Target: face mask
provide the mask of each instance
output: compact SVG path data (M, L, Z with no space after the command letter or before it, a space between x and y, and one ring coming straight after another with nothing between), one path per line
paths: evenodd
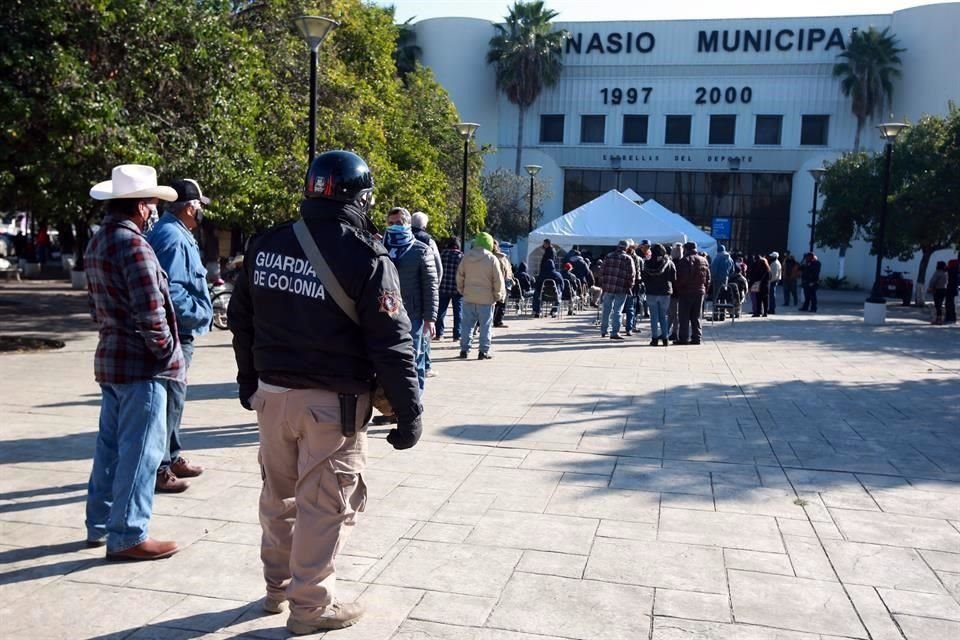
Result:
M159 216L158 209L156 204L148 204L147 206L149 213L144 225L144 232L150 231L154 225L158 222Z
M392 224L387 227L387 232L402 233L410 229L410 227L406 225L400 224Z

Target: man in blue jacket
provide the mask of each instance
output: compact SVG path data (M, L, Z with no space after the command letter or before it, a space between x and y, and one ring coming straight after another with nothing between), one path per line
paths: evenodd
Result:
M213 311L206 280L206 272L193 232L202 220L203 206L211 202L202 193L197 181L182 178L171 185L177 191L177 200L169 205L167 210L146 236L167 276L186 368L190 365L194 349L194 339L208 331L211 323ZM157 473L155 489L159 492L176 493L184 491L189 487L189 481L183 478L196 477L204 471L202 466L190 463L181 456L180 426L186 397L187 383L173 380L168 382L166 450Z

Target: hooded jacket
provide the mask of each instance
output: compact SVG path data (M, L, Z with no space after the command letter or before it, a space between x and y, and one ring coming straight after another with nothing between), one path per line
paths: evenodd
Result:
M463 302L471 304L483 304L490 305L505 299L505 285L501 267L499 262L493 254L479 246L475 246L465 254L457 269L457 289L463 296Z
M429 246L416 239L412 245L402 256L394 261L399 276L401 293L404 307L411 321L434 320L437 314L439 303L439 279L436 272L434 256Z
M518 266L517 272L515 274L520 286L521 291L527 292L533 290L536 285L536 280L529 274L526 262L521 262Z
M672 295L673 291L673 285L677 277L676 267L670 259L665 256L656 257L656 256L645 261L641 276L647 295Z
M543 283L547 280L553 280L556 284L557 290L560 295L564 294L566 287L566 282L563 277L557 269L553 260L547 260L541 264L541 271L536 281L535 292L535 297L539 297L541 291L543 287Z
M724 245L719 245L717 254L711 263L710 268L713 283L721 284L725 280L730 277L734 269L734 263L733 259L726 249Z
M585 259L578 253L571 252L568 259L573 268L572 271L576 277L591 287L595 285L595 279Z

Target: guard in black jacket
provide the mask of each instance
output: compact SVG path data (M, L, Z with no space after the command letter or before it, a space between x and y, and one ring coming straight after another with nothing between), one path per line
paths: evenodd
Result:
M361 604L339 602L335 596L334 557L366 501L366 487L361 476L367 457L366 429L374 386L380 384L399 421L386 438L397 450L415 446L421 434L419 391L408 318L402 305L398 275L382 244L374 238L367 214L372 203L373 181L365 161L350 152L334 151L316 156L308 172L301 214L323 260L312 258L289 221L272 228L250 243L228 310L229 326L233 333L241 404L257 411L263 484L260 500L260 520L263 530L261 550L266 586L265 611L279 613L289 600L288 629L297 635L353 625L363 613Z

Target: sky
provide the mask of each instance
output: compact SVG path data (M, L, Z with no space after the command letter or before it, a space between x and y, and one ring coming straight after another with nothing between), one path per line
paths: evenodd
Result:
M559 12L558 21L602 21L772 17L790 17L888 14L900 9L931 3L920 0L812 0L781 2L766 0L670 0L666 2L642 2L631 0L546 0L546 7ZM396 6L396 17L399 23L413 17L415 21L429 18L455 16L481 18L499 22L514 0L376 0L376 4Z

